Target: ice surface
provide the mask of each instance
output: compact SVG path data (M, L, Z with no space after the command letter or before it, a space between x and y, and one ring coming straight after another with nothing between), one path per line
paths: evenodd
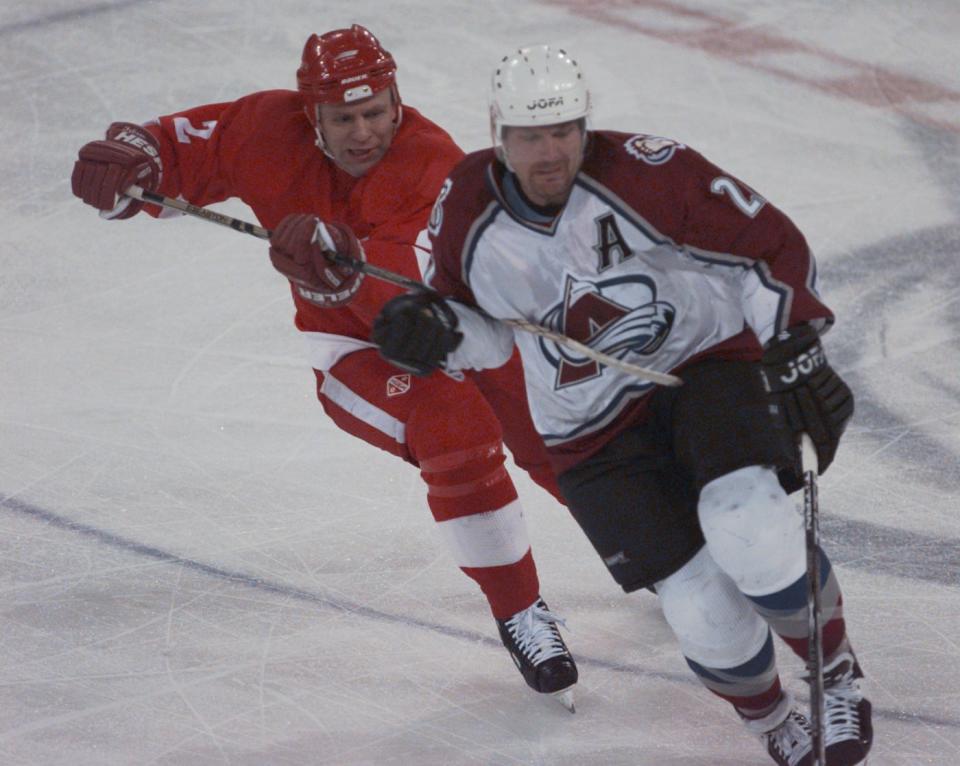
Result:
M960 82L960 7L954 2L710 0L303 2L74 2L39 0L0 9L0 201L0 764L31 764L416 764L420 766L761 766L769 761L724 706L699 686L686 668L651 595L621 595L565 511L516 471L546 597L567 622L581 672L576 716L527 690L499 643L483 597L451 563L435 535L416 470L339 432L318 409L283 280L271 269L263 243L196 220L104 222L70 195L69 176L77 148L116 119L136 120L265 88L290 87L306 34L357 22L368 24L399 59L402 97L446 126L467 150L488 143L485 103L488 70L501 54L519 44L552 40L576 53L597 96L594 125L677 137L747 181L796 220L819 256L825 296L839 314L826 350L858 394L858 412L835 466L822 482L824 534L844 585L848 618L876 709L875 766L960 763ZM780 651L785 679L802 696L799 663ZM232 202L221 209L249 218L246 207Z

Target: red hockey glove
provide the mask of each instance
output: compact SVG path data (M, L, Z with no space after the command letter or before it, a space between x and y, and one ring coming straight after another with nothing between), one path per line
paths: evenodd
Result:
M325 223L315 216L307 214L290 214L283 219L271 235L270 258L275 268L293 282L297 293L306 300L321 307L337 307L348 303L359 288L364 276L363 272L330 260L329 255L336 254L365 262L363 249L351 229L343 223Z
M81 148L72 173L72 188L74 195L102 211L101 216L110 219L124 219L135 215L143 206L144 202L123 196L123 192L134 183L149 191L153 191L160 185L162 170L158 140L145 129L132 123L117 122L110 125L105 139L88 143Z
M786 333L770 342L764 352L762 363L766 385L794 436L807 432L815 445L820 473L825 472L833 459L842 434L855 409L852 391L828 364L817 331L809 325L799 325L789 329ZM802 472L791 478L781 474L781 482L788 491L802 486Z
M464 336L458 329L458 317L442 297L433 292L424 290L395 297L386 303L374 322L371 338L379 347L381 355L396 366L420 376L425 376L443 367L448 354L458 347Z

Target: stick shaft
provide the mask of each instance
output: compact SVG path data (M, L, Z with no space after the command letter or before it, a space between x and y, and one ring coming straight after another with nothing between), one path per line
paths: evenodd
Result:
M676 376L631 364L596 350L565 335L525 320L504 318L503 323L529 333L541 336L580 353L603 365L615 368L645 380L665 386L678 386L683 382ZM263 227L203 207L148 191L136 185L132 185L124 192L127 196L162 207L171 209L263 239L270 239L271 231ZM331 260L363 272L381 280L403 287L409 290L433 291L428 285L400 274L379 267L375 265L339 254L333 254Z
M266 240L270 238L271 232L261 226L237 219L204 207L199 206L177 199L168 197L145 190L138 186L134 185L125 190L125 194L136 199L170 209L174 209L187 214Z
M825 766L825 712L824 695L820 561L818 486L817 480L818 466L817 455L809 435L803 433L800 438L801 459L804 478L804 513L808 592L808 628L809 636L808 673L810 681L810 699L813 766Z

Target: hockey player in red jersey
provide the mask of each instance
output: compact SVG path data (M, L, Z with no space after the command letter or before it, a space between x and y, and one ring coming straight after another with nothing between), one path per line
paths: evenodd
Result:
M401 373L381 358L369 338L372 319L398 288L334 264L325 257L335 250L419 280L428 255L427 220L442 181L463 154L446 132L400 100L394 59L366 28L356 25L308 38L297 74L298 91L274 90L254 93L232 102L205 105L164 116L145 125L112 123L103 139L82 146L72 177L73 193L111 219L130 218L144 205L122 193L132 184L201 206L237 196L250 206L263 226L274 229L269 254L274 267L290 280L296 324L306 338L320 403L338 427L419 467L432 514L456 562L486 595L502 638L528 684L538 692L557 693L570 708L577 669L557 630L556 620L540 597L537 573L515 487L505 468L504 440L517 463L559 500L559 493L543 446L528 415L519 357L509 357L501 367L458 379L439 373L422 379Z
M430 220L434 255L428 281L441 294L413 294L392 299L375 323L373 336L386 357L416 373L497 366L519 346L535 425L547 443L569 509L624 591L653 588L691 669L709 690L728 701L780 766L809 766L813 760L810 724L779 683L772 632L803 658L808 657L807 574L803 520L784 488L796 489L798 434L807 433L815 443L820 472L828 468L854 406L851 392L826 361L818 334L835 319L817 294L815 265L804 238L791 221L758 193L681 143L651 135L588 130L589 94L578 63L561 49L536 45L505 56L493 74L491 111L495 147L466 156L445 182ZM832 766L863 763L872 742L871 706L860 690L861 671L847 637L837 576L821 549L819 575L822 590L826 761ZM545 326L601 351L683 379L680 388L658 387L536 335L515 331L497 320L519 318Z

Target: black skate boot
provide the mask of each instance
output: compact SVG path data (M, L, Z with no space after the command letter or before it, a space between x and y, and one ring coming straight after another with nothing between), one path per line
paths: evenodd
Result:
M556 626L563 622L552 614L543 600L539 597L531 606L515 614L507 620L497 620L500 637L527 684L537 692L555 695L568 710L575 712L572 688L578 679L577 667Z
M813 759L810 725L806 717L795 708L792 696L788 693L784 693L776 708L762 719L744 719L745 724L749 730L758 736L769 754L779 766L811 766Z
M863 696L859 682L863 674L852 652L841 650L824 668L825 746L827 766L857 766L865 763L872 744L873 736L871 714L871 703Z

